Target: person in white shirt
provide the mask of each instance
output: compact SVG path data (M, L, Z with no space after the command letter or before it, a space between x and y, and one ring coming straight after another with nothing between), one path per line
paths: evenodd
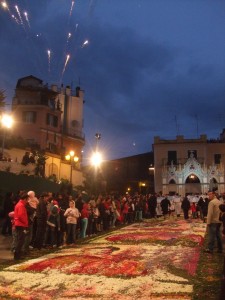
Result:
M222 253L222 241L220 229L221 225L221 221L219 220L220 214L220 209L219 207L221 203L217 198L215 192L216 191L210 191L208 192L209 200L207 218L207 228L209 236L208 247L209 248L204 251L207 253L211 253L212 255L214 248L215 240L217 240L217 252Z
M64 214L64 215L66 218L67 233L67 237L66 240L67 244L73 244L75 243L76 235L76 229L77 221L80 216L80 214L78 210L75 206L75 201L71 200L69 202L69 208L67 208Z

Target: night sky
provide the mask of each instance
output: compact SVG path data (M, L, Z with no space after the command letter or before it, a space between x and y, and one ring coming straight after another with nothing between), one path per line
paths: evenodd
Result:
M18 78L32 75L38 77L48 84L69 85L74 89L79 85L85 92L84 121L84 132L86 136L86 144L83 157L88 157L91 149L95 146L95 133L101 133L99 144L105 159L119 158L143 153L151 151L154 135L167 139L175 139L176 135L183 135L187 138L196 138L201 134L207 134L208 138L217 138L225 126L225 0L58 0L31 0L11 1L7 0L8 8L0 7L0 88L4 90L10 104Z

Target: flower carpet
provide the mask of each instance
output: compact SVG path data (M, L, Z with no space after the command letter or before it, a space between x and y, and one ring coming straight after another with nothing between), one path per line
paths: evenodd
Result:
M193 291L193 279L196 275L196 268L198 264L200 253L206 230L205 224L198 222L187 222L183 220L171 221L161 221L136 223L92 239L83 244L61 250L35 259L31 259L5 268L0 273L0 299L25 299L29 300L50 299L110 299L114 300L155 299L191 299Z

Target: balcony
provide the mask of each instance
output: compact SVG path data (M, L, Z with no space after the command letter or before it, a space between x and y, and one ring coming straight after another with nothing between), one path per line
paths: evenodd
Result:
M85 135L81 130L77 130L72 128L67 129L69 130L63 132L63 134L67 136L68 137L74 138L77 139L85 140Z

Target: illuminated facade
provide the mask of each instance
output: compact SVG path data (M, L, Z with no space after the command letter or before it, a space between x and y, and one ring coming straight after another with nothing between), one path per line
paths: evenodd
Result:
M155 183L155 191L165 194L173 193L177 193L183 196L186 194L200 194L205 193L210 189L217 188L219 193L224 193L225 189L224 185L225 171L224 167L225 163L225 141L222 134L218 140L207 140L207 135L201 135L199 139L186 139L182 136L177 136L175 140L165 140L155 136L153 145L154 151Z
M33 76L28 76L18 80L12 103L12 111L15 124L14 131L14 136L20 136L31 145L39 145L41 149L47 150L51 152L59 154L64 153L72 149L76 149L76 155L80 156L80 154L85 142L83 131L83 90L82 92L78 86L74 95L70 87L63 88L62 86L59 90L57 86L52 86L50 90L45 84L44 86L41 80Z
M84 101L83 96L83 92L78 86L74 92L68 85L65 89L62 85L59 89L55 84L50 88L39 79L33 76L28 76L18 80L12 102L12 113L14 120L14 124L13 133L14 137L20 137L27 142L30 148L38 148L48 153L48 156L52 156L52 160L58 158L64 160L66 154L73 150L77 156L81 159L81 153L85 143L85 139L83 131L83 107ZM52 174L60 174L60 163L54 164L47 167L48 176Z

